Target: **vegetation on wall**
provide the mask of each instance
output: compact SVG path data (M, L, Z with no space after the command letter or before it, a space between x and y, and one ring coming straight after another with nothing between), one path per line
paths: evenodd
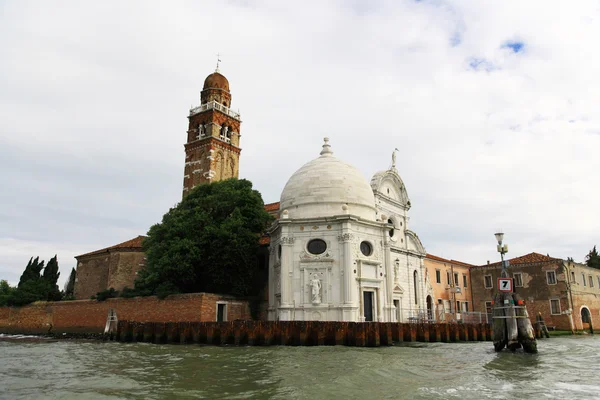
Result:
M260 237L273 219L264 209L264 204L260 193L252 188L252 183L247 180L230 179L196 187L175 207L169 210L163 217L162 222L151 227L143 244L147 259L145 268L140 271L133 291L127 288L122 295L129 297L134 294L141 295L157 295L161 297L174 293L207 292L244 296L255 295L264 287L264 274L257 260Z
M591 251L590 249L590 251L586 257L585 262L588 267L597 268L595 269L600 269L600 256L597 251L595 245Z

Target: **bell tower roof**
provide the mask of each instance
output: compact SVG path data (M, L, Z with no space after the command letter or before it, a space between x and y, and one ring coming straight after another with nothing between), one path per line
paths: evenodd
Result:
M229 83L226 77L216 71L211 74L205 79L204 83L203 90L212 89L221 89L229 92Z

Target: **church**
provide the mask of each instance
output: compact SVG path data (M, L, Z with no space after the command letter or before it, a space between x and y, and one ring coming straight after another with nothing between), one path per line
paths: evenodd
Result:
M288 180L277 203L266 204L265 208L277 217L261 244L268 247L268 298L267 319L272 320L357 321L394 322L422 318L421 311L431 307L432 288L428 282L424 260L426 252L417 235L408 228L408 212L411 206L406 189L396 167L395 152L390 168L376 173L369 183L358 169L334 155L332 143L326 137L322 145L315 143L315 158L298 169ZM228 80L217 69L205 79L199 106L189 110L182 193L183 197L196 186L220 180L239 177L241 115L231 109L231 96ZM75 291L76 298L88 298L89 294L108 289L109 282L118 283L116 290L133 285L135 274L143 265L139 257L122 257L109 260L108 254L127 252L142 255L141 240L136 240L136 247L117 246L77 256L77 279ZM120 265L118 260L133 260L134 265Z

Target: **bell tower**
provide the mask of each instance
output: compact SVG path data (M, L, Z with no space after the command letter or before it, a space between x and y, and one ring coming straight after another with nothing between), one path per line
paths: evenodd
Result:
M232 178L237 178L239 171L239 158L241 150L239 146L241 121L239 113L231 110L231 97L228 80L220 72L217 64L216 70L205 79L203 89L200 95L200 105L190 110L188 118L189 122L185 147L185 163L183 185L183 198L194 188L201 184Z

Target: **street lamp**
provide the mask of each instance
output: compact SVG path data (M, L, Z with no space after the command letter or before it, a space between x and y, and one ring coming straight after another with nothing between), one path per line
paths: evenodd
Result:
M508 247L505 243L504 245L503 242L504 233L500 232L494 234L496 238L498 243L497 247L497 251L501 254L502 266L502 270L501 277L508 277L507 268L509 266L509 262L504 260L504 256L508 251Z

